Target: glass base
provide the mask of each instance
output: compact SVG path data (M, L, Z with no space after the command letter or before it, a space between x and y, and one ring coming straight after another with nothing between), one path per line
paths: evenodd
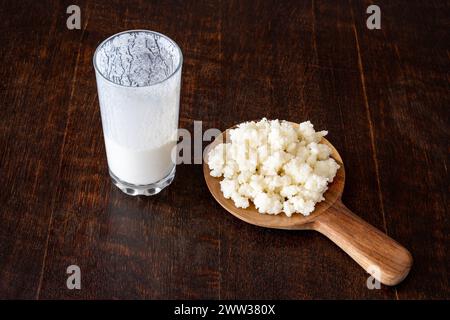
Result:
M170 185L173 180L175 176L176 166L174 166L167 176L160 180L154 183L146 185L136 185L125 182L121 180L116 176L109 170L110 177L115 185L123 192L128 195L136 196L141 195L149 196L158 194L161 190Z

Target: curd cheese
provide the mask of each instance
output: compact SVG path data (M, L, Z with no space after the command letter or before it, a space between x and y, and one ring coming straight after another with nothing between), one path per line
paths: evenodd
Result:
M305 122L295 125L286 121L264 119L258 122L246 122L229 131L230 141L216 145L209 153L207 161L212 177L224 177L220 184L221 190L225 198L232 199L236 207L247 208L251 200L259 213L276 214L283 212L289 217L294 213L300 213L306 216L313 212L316 204L324 199L323 195L327 189L328 184L333 181L339 166L334 159L330 157L331 149L326 145L319 142L326 135L327 131L316 132L310 121Z

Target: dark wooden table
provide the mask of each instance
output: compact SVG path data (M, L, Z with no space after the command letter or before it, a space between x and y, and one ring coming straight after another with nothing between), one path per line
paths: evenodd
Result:
M395 299L450 298L449 275L448 157L449 153L449 3L444 1L375 1L381 8L381 30L368 30L366 9L370 1L75 1L81 7L81 30L66 29L66 9L73 1L4 1L0 6L0 79L0 298L55 299L101 298L314 299L330 298ZM180 117L180 127L193 131L193 120L203 120L203 127L224 129L242 121L264 117L301 121L309 119L320 129L325 129L345 160L347 178L343 201L356 213L407 247L416 260L408 278L398 286L371 290L366 287L367 274L344 253L319 233L267 230L243 223L224 211L211 197L204 182L201 165L179 165L174 183L156 197L131 198L112 185L108 175L92 59L97 43L114 33L137 28L155 30L171 36L181 46L184 56ZM82 290L68 290L66 268L73 263L81 267Z

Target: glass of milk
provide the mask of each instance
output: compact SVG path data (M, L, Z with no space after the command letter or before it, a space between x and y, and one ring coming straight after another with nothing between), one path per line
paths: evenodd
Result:
M110 175L114 184L128 195L154 195L170 184L174 178L176 164L175 160L179 109L181 73L183 57L179 46L167 36L156 32L144 30L130 30L113 35L99 45L93 57L107 158Z

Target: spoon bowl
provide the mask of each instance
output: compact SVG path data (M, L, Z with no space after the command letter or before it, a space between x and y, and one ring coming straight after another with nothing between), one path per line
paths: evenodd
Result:
M224 198L220 188L221 178L212 177L207 163L203 161L203 169L205 180L209 190L217 202L227 211L236 217L248 223L261 227L292 230L315 230L323 234L335 243L376 279L387 285L396 285L406 277L412 265L412 257L408 250L394 240L353 213L342 203L341 198L344 189L345 179L345 171L342 158L332 144L323 137L321 142L329 146L332 150L331 156L340 166L332 183L329 184L324 196L325 200L316 204L315 210L309 215L305 216L296 213L289 217L282 213L278 215L260 214L252 203L249 207L245 209L236 207L231 199ZM205 150L206 160L210 150L217 145L227 140L230 128L217 137Z
M341 156L330 142L323 137L321 142L329 146L332 151L331 155L340 166L332 183L328 185L328 189L324 195L325 200L316 204L315 210L309 216L305 216L300 214L293 214L290 218L282 213L278 215L260 214L252 203L245 209L236 207L231 199L224 198L220 188L220 181L223 179L212 177L209 173L209 169L206 162L203 163L203 170L206 183L212 195L221 206L230 213L240 219L248 223L262 227L293 230L311 229L310 223L314 221L318 216L324 212L337 201L339 201L344 190L345 176L345 171ZM205 155L217 145L227 140L229 131L227 130L215 139L206 149Z

